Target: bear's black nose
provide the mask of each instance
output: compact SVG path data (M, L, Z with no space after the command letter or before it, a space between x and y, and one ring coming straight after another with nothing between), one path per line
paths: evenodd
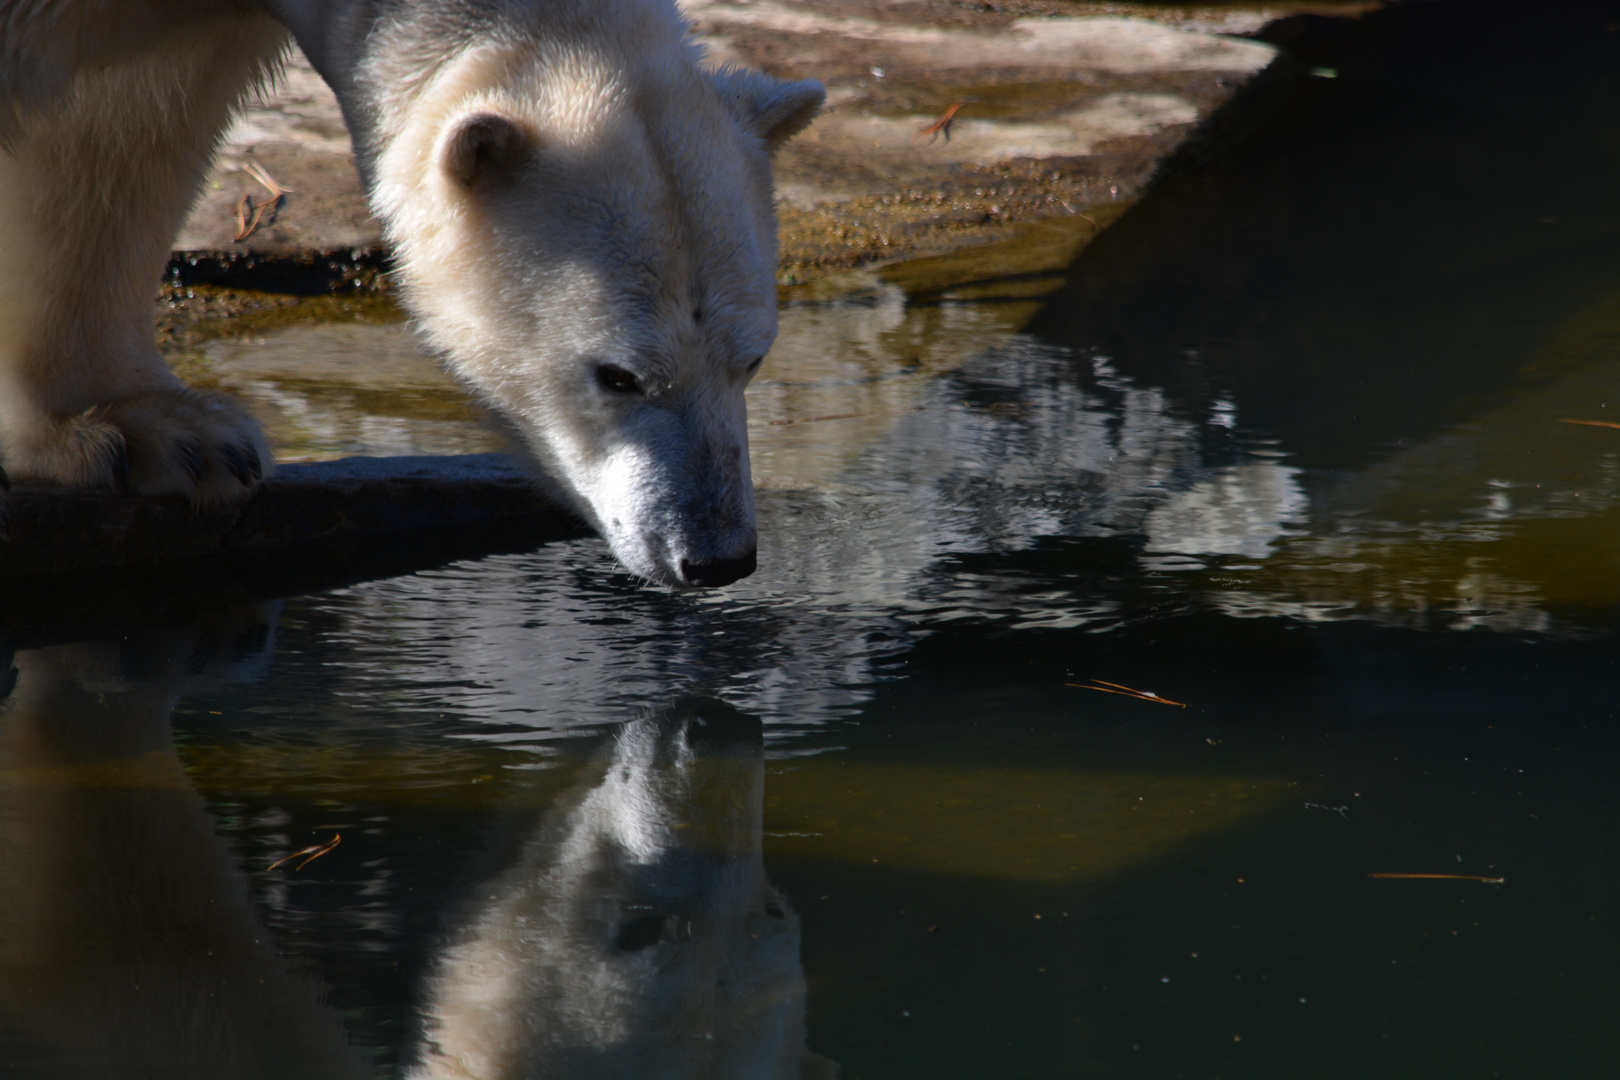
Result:
M752 574L757 566L757 548L750 548L744 555L731 559L697 562L682 558L680 565L682 579L688 585L696 587L718 587L728 585Z

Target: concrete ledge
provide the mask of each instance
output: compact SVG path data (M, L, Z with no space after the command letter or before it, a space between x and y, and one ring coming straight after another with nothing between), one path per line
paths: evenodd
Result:
M285 465L246 502L233 507L199 508L181 498L144 498L117 492L18 486L8 500L0 543L0 581L82 572L91 569L110 570L269 551L293 553L302 545L500 524L536 541L590 533L574 516L543 497L527 473L501 454L451 457L352 458L323 463Z

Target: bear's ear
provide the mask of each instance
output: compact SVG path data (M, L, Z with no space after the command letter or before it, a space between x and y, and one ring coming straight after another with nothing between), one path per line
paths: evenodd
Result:
M732 68L713 73L713 80L723 99L744 126L762 139L772 153L790 138L809 125L825 100L825 88L816 80L784 82L758 72Z
M453 122L442 140L439 155L441 167L450 178L464 188L470 188L507 172L526 155L533 140L531 135L510 118L494 112L481 111L467 114Z

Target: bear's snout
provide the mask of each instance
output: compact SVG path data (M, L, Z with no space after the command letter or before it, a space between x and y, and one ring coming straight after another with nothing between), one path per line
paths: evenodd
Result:
M731 584L754 573L757 567L757 547L751 547L742 555L735 558L706 561L695 561L684 558L680 559L680 572L684 584L693 587L719 587Z

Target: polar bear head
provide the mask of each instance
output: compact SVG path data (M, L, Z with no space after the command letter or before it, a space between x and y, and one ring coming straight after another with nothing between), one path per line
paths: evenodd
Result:
M630 0L604 12L543 5L537 23L488 34L439 66L392 126L382 125L373 157L375 199L399 259L408 302L430 344L515 430L555 491L601 532L625 566L650 581L681 587L723 585L753 572L756 540L743 391L775 338L776 240L770 155L813 117L825 96L819 82L786 83L744 70L705 71L674 9ZM372 71L373 80L410 86L410 73ZM414 70L424 65L394 52L392 63Z

